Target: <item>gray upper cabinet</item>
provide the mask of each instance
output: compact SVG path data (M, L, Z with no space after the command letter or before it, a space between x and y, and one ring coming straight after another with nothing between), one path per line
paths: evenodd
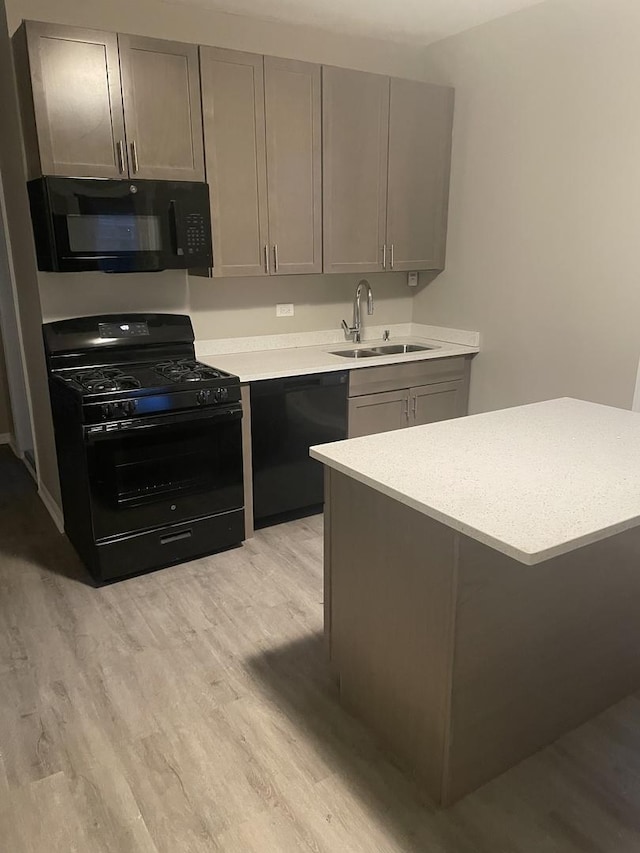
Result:
M263 57L224 49L200 47L204 124L206 171L210 188L213 230L214 276L253 276L268 275L271 266L269 242L266 171Z
M324 271L362 273L386 270L444 269L453 109L453 89L342 69L324 67L323 75L324 239Z
M117 178L123 173L125 139L117 39L115 34L35 22L26 22L15 36L16 63L22 99L24 129L30 178L42 174L66 176Z
M198 55L196 46L36 22L26 22L15 37L14 44L30 178L39 174L106 178L131 177L176 180L204 180L204 167Z
M389 269L400 270L444 269L453 111L453 89L400 79L391 79L390 89L389 156L387 222L387 246Z
M272 255L271 271L275 274L322 273L321 130L321 69L318 65L269 57L264 58L267 176L269 220L269 233Z
M322 272L321 143L321 70L317 65L201 46L201 65L207 178L211 187L215 276L251 276Z
M383 270L385 266L384 248L386 235L389 99L389 77L332 67L323 67L323 195L324 217L324 272L363 273Z
M204 181L204 164L198 50L198 46L126 35L118 35L130 175L143 179Z

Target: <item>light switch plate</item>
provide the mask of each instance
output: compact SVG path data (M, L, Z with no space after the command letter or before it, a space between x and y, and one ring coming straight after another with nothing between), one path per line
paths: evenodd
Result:
M276 317L293 317L295 312L294 308L294 304L289 303L276 304Z

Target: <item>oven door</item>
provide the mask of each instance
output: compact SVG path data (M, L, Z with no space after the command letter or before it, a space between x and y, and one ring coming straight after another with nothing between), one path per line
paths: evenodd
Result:
M34 196L41 190L48 221L48 232L53 244L50 254L52 269L67 272L94 270L115 272L156 271L164 269L211 266L211 241L208 188L206 184L183 182L106 180L47 177L31 193L34 210ZM46 237L34 216L34 225L37 243ZM46 253L38 251L39 262Z
M99 427L84 427L95 539L99 541L109 537L145 530L242 508L244 503L241 422L242 406L233 405L209 410L143 418L125 424L106 424Z

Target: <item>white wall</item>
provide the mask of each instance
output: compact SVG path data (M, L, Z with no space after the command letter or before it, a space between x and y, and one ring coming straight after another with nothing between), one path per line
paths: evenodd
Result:
M484 348L473 367L471 406L476 412L565 394L624 407L631 406L640 345L640 4L633 0L553 0L428 47L425 73L430 79L457 87L447 270L417 295L414 320L481 330Z
M341 317L349 318L357 276L283 276L266 279L189 279L184 272L168 272L159 276L155 274L116 276L98 274L38 275L44 320L122 310L150 310L189 311L199 338L205 339L249 334L297 332L339 327ZM22 19L42 20L207 44L417 78L423 73L423 48L256 20L157 0L45 0L6 0L10 31L14 31ZM376 298L375 324L411 321L412 294L403 275L383 274L371 276ZM276 302L293 302L297 308L294 318L275 318Z

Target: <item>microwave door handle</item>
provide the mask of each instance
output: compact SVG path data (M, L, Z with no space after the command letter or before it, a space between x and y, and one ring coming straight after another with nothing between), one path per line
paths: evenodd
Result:
M170 217L170 224L172 235L174 254L181 257L185 255L184 248L180 243L179 228L178 205L176 200L172 199L169 203Z

